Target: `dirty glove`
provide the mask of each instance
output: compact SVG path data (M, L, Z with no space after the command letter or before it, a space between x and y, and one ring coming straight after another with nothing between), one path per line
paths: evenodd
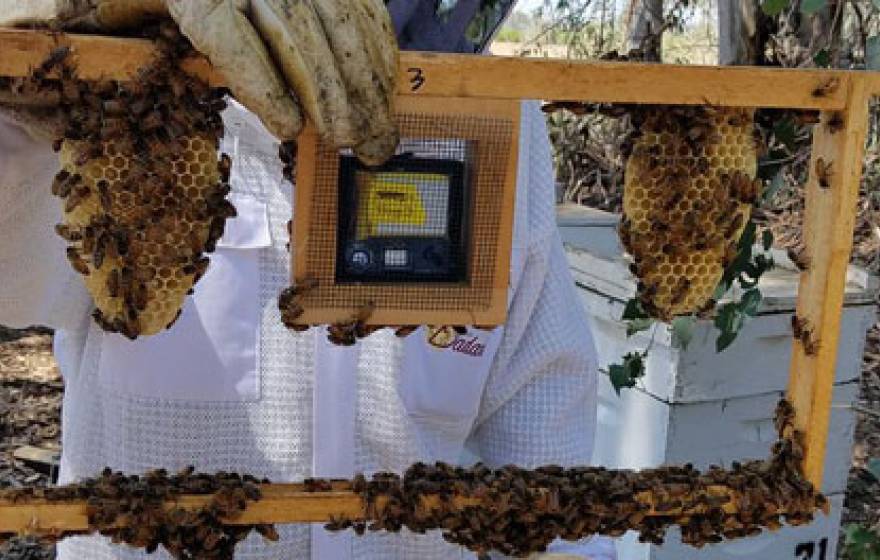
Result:
M198 51L207 56L222 74L235 97L259 116L268 129L281 140L292 140L301 132L304 111L326 141L338 147L351 147L366 164L380 164L392 154L399 138L391 116L398 62L397 41L383 0L27 0L0 0L0 26L45 25L62 29L110 32L139 25L145 18L169 14Z

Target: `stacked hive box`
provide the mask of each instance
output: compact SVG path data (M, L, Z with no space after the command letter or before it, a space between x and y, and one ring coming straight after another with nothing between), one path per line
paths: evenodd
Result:
M621 317L625 303L635 292L635 280L628 272L621 248L616 242L617 217L592 210L567 208L560 212L559 223L581 302L592 323L601 367L620 360L629 351L646 349L653 334L654 339L642 387L616 395L608 379L600 379L599 421L594 462L612 468L640 468L691 462L700 469L714 463L729 467L733 461L766 457L775 438L772 417L775 404L787 387L792 336L790 322L794 307L798 282L797 270L784 264L766 275L760 286L766 298L758 315L747 323L737 341L720 355L714 351L716 331L709 323L699 326L687 350L674 348L666 327L627 338ZM873 301L877 280L851 267L842 322L831 423L823 488L833 504L831 516L820 515L813 524L739 541L727 542L698 550L682 545L673 533L663 547L639 544L632 532L618 542L619 556L628 560L693 560L796 559L830 560L835 557L843 498L850 463L854 421L854 411L843 406L856 400L865 334L876 316ZM778 261L785 262L785 255L776 255Z

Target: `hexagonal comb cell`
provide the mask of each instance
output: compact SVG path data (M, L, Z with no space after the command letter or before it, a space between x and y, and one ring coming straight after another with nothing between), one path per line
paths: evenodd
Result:
M735 254L737 241L750 217L751 207L760 190L760 183L756 179L757 151L753 135L753 113L749 110L734 108L664 107L644 110L626 169L623 218L620 230L621 240L634 262L633 271L639 278L638 296L648 313L663 320L669 320L676 315L696 312L708 305L726 267Z
M225 219L234 215L234 209L225 199L228 189L228 160L218 160L216 139L204 134L178 138L180 149L167 158L145 162L125 147L110 141L101 144L103 155L79 164L79 154L88 147L82 142L65 140L60 151L62 169L55 181L56 194L65 195L63 222L55 229L70 243L67 252L72 264L82 275L97 308L96 318L102 326L130 337L154 334L171 325L179 314L187 294L206 270L208 259L203 253L212 251L223 230Z

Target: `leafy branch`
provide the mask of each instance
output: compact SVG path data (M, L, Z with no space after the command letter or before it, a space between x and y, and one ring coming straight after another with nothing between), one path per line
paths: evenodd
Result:
M729 347L737 338L748 318L756 316L764 299L758 286L761 277L774 266L774 261L769 252L773 244L773 233L765 229L761 238L761 251L756 251L757 227L754 221L749 221L738 242L736 255L725 270L713 297L713 301L721 301L737 284L743 291L739 298L728 301L707 312L676 317L668 326L671 330L673 346L686 350L699 320L711 318L719 334L716 339L716 351L720 353ZM610 365L608 371L613 386L619 395L622 388L632 388L645 374L645 361L650 350L650 345L644 351L627 353L620 362ZM649 329L655 325L656 319L649 315L638 298L632 298L626 304L621 319L626 322L626 332L628 337Z

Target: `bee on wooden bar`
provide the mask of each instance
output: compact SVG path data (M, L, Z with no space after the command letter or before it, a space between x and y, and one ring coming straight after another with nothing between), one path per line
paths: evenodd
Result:
M831 77L819 84L812 90L811 95L816 98L826 97L836 92L840 85L840 80L836 77Z
M814 168L819 186L824 189L827 189L831 187L831 181L833 174L833 162L828 162L820 157L816 159Z
M801 318L794 313L791 319L792 330L795 338L801 342L804 348L805 355L814 356L818 351L818 342L813 339L813 331L807 319Z
M787 251L787 255L800 271L806 271L810 268L811 260L807 251L806 247L801 247L797 249L790 247Z
M830 114L826 123L825 124L830 134L835 134L844 128L845 124L843 113L839 111L835 111Z

